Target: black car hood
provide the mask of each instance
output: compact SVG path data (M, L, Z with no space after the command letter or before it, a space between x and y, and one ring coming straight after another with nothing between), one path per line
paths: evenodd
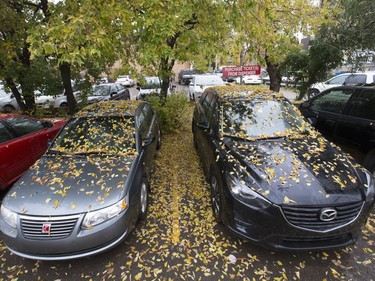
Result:
M342 151L320 136L307 136L302 139L286 139L250 141L236 141L224 138L226 150L230 150L229 162L238 178L244 179L247 185L252 186L260 194L275 204L280 205L284 204L303 205L317 205L338 204L362 201L365 197L363 184L357 174L358 170ZM255 180L255 184L250 183Z
M5 198L3 203L8 208L18 213L23 213L29 215L67 215L85 212L103 208L119 201L125 194L125 183L131 166L135 158L95 156L75 156L71 157L65 156L51 156L45 155L32 166L15 184L10 190Z

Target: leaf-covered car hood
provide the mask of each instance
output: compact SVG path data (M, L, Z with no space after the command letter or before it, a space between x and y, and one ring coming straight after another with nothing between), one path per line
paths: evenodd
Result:
M294 139L262 140L249 142L243 141L235 141L227 139L225 143L226 150L230 150L228 162L233 169L232 173L254 190L275 204L321 205L363 201L365 196L363 184L358 176L356 166L348 159L346 155L322 137L308 136L302 139Z
M115 203L125 195L125 183L135 157L83 156L80 157L76 156L70 157L62 155L54 156L45 155L32 166L15 184L10 190L4 200L3 204L10 209L18 213L22 213L30 215L67 215L85 212L103 208Z

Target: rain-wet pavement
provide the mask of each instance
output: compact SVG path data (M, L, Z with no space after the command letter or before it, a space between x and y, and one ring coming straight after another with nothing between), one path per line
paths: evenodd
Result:
M309 252L273 252L232 235L222 226L217 224L212 216L210 205L208 185L205 181L198 157L194 149L189 125L178 133L163 136L162 148L157 155L151 181L152 190L147 221L139 223L135 229L122 244L102 254L82 259L57 262L36 261L22 258L10 253L0 240L0 280L354 280L375 280L375 213L371 215L366 226L363 230L359 240L354 246L333 250ZM6 193L2 191L1 198Z

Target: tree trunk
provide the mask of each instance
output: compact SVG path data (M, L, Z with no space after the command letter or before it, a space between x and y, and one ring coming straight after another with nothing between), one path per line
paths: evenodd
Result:
M169 57L165 57L167 58L162 59L160 67L160 75L162 80L161 87L161 95L160 97L162 101L162 104L167 98L168 90L170 86L170 78L172 73L172 69L174 65L175 61L173 58L170 62L169 60Z
M17 88L16 84L13 82L12 78L9 78L9 77L5 79L6 85L11 89L12 93L16 99L17 102L20 107L21 111L26 112L27 110L27 108L24 102L23 102L21 94Z
M67 98L68 110L69 115L73 115L77 110L77 103L73 94L73 91L71 83L71 68L69 63L65 62L64 62L59 65L59 68L62 79L63 85L65 90L65 94Z
M269 75L270 79L270 90L277 92L279 92L280 91L281 77L278 64L274 64L270 61L268 56L266 54L265 59L267 67L267 71Z

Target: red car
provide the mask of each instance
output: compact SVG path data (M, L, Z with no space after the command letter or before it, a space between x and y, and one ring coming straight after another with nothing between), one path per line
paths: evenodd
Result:
M0 117L0 189L5 189L20 177L33 163L43 155L47 148L49 140L54 138L66 121L62 119L57 119L50 121L44 120L22 115L14 114L2 114Z

